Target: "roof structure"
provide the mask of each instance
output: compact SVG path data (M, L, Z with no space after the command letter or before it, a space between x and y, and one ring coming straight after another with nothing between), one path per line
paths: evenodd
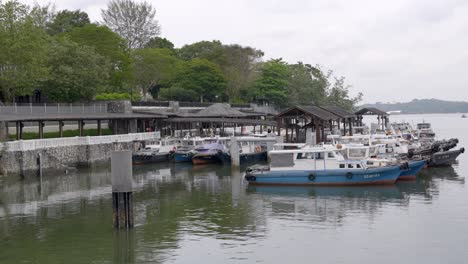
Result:
M201 110L193 115L195 117L245 117L249 115L236 109L232 108L229 104L223 103L215 103Z
M296 106L288 109L282 112L275 117L278 118L305 114L308 115L313 116L317 118L325 121L336 120L340 119L340 116L337 115L320 107L311 105L307 106Z
M182 123L191 122L212 123L227 123L243 125L259 125L276 126L277 123L274 121L263 120L257 119L235 118L220 118L198 117L191 117L185 118L181 117L178 117L174 118L170 118L165 121L170 122L178 122Z
M327 110L327 111L332 113L340 117L345 119L346 118L355 118L356 116L356 115L340 107L336 106L321 106L321 108Z
M357 115L372 115L385 116L389 116L389 114L387 112L380 110L376 108L363 108L358 111L354 113Z

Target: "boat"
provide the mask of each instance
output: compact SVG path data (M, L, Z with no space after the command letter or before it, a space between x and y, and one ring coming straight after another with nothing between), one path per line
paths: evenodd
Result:
M251 141L247 141L253 137L238 137L239 153L239 160L240 164L243 164L257 162L266 161L268 157L267 151L267 147L266 143L257 142ZM231 155L228 149L218 155L218 159L224 164L231 164Z
M382 167L370 168L366 165L366 160L347 160L335 149L329 147L321 146L316 147L308 146L304 148L293 150L273 150L269 152L270 166L262 166L256 165L248 168L245 177L249 184L256 185L360 185L383 184L393 184L399 177L402 169L400 164L396 164Z
M226 151L227 151L226 147L217 140L216 141L198 146L193 149L194 153L192 157L192 163L195 164L202 164L215 163L220 162L219 155L220 155Z
M143 148L137 151L132 154L132 160L133 164L137 165L139 164L154 163L165 162L169 161L172 157L173 153L171 152L160 152L160 145L148 145Z
M201 145L204 143L204 139L199 137L196 137L192 138L185 138L180 140L180 144L177 147L174 154L174 161L178 163L185 162L192 162L192 158L195 153L193 149L197 146Z
M466 114L462 114L461 118L467 118Z
M431 125L432 124L423 122L424 123L418 123L417 126L417 135L419 142L423 145L428 145L432 144L435 140L435 134L431 127Z

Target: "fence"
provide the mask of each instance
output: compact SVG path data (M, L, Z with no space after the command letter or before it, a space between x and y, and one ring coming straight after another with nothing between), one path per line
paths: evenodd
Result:
M150 132L148 133L138 133L117 135L103 136L84 137L62 138L45 139L27 140L22 140L3 143L3 147L8 151L21 151L34 150L48 148L69 146L80 145L90 145L105 144L123 142L127 142L160 139L160 132Z
M87 104L81 103L82 104L70 103L44 103L40 104L28 103L25 104L21 103L8 104L0 105L0 113L36 114L55 113L107 113L107 103L100 102L100 103Z

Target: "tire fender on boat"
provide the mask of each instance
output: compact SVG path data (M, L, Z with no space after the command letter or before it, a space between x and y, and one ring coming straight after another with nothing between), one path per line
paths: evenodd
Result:
M314 181L316 177L313 173L310 173L308 177L308 178L310 181Z
M465 152L465 148L462 147L460 150L461 153L463 154Z
M256 181L256 177L252 175L247 175L246 178L247 181L251 182L255 182Z
M346 178L348 179L352 179L353 177L353 173L349 172L347 173L346 174Z

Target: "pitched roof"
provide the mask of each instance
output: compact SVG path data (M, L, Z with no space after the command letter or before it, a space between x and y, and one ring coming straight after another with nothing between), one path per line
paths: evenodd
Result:
M335 120L340 119L340 117L320 107L311 105L307 105L309 106L296 106L288 109L282 112L275 117L279 117L291 115L296 111L300 111L305 113L306 114L314 116L318 118L319 119L328 121L329 120Z
M380 110L376 108L372 108L371 107L367 108L363 108L354 113L357 115L373 115L384 116L388 116L388 113L384 111Z
M193 115L193 116L200 117L244 117L249 115L236 109L232 108L229 104L223 103L215 103L201 110Z

